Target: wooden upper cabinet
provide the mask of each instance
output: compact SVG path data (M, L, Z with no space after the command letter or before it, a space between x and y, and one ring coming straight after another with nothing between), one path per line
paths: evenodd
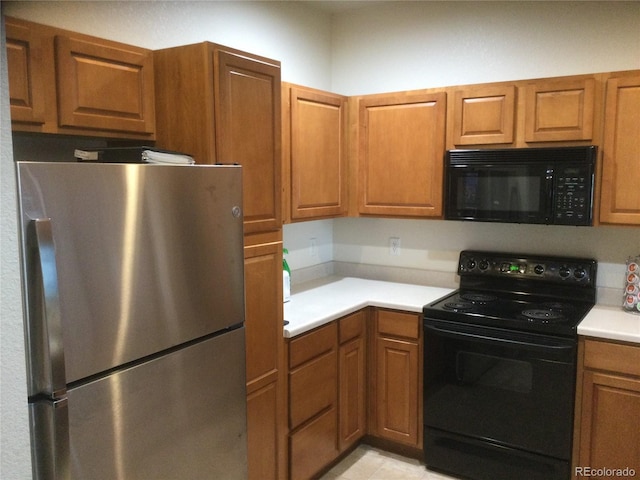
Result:
M593 138L596 82L594 78L578 78L574 79L570 77L565 79L538 80L524 87L525 95L525 142L566 141L590 140Z
M280 230L282 225L281 206L281 102L280 67L279 62L209 43L195 44L154 51L156 96L157 145L162 148L183 151L193 156L197 163L209 164L220 163L236 163L243 166L244 230L246 234Z
M58 35L55 39L56 64L58 95L59 125L84 128L145 133L153 133L155 125L154 100L153 59L150 51L139 48L102 40Z
M640 71L633 75L614 77L607 80L604 127L602 181L600 215L600 222L608 223L640 225Z
M45 120L44 70L42 46L42 37L39 31L28 23L20 22L10 18L6 18L6 43L9 80L10 106L11 118L14 123L21 122L40 125L44 124Z
M153 63L151 50L141 48L13 18L6 18L7 30L7 48L12 126L15 131L154 140L155 130Z
M376 95L361 97L359 105L359 143L358 162L359 172L358 181L359 213L364 214L416 217L439 217L442 213L443 161L445 137L446 94L442 92L386 95Z
M286 208L285 220L305 220L346 215L347 204L346 121L347 97L300 86L284 84L283 89L283 161L285 196L285 207L289 204L291 208Z
M451 127L453 135L453 145L458 146L489 144L511 144L514 140L516 88L512 85L489 86L480 85L454 91L453 104L448 108L453 109Z

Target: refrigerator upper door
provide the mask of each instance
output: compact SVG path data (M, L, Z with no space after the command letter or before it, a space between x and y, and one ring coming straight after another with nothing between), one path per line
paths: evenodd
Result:
M18 173L23 244L28 245L29 225L33 219L50 218L57 267L59 300L67 384L220 330L244 322L243 249L241 203L242 195L241 168L236 166L176 166L132 164L49 163L18 162ZM25 264L27 290L33 289L27 274L34 268ZM31 310L27 305L29 324L36 322Z
M204 340L69 390L66 411L49 404L49 415L54 417L53 425L58 424L55 417L61 415L68 419L68 429L59 432L59 439L34 438L35 446L50 454L41 456L50 461L39 464L44 478L66 478L74 480L187 479L246 479L247 472L244 331L244 327ZM55 456L58 441L65 443L64 435L68 435L69 462L63 462ZM68 477L53 476L63 471L65 465L70 473ZM47 421L47 412L41 412L42 420ZM57 431L53 428L43 428L39 431Z

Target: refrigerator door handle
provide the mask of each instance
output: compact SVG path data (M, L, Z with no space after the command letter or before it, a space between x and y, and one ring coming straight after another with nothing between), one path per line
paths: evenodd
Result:
M31 430L33 451L32 457L34 461L33 470L35 480L66 480L70 478L70 442L69 431L68 398L56 400L40 400L30 404L30 414L32 426Z
M66 377L63 338L63 332L58 285L58 279L51 221L49 218L31 220L34 235L30 235L35 240L35 253L36 259L34 263L36 281L41 283L33 290L40 292L39 297L31 300L38 305L31 311L37 313L30 320L31 328L35 330L35 335L41 339L39 343L44 351L38 354L41 371L43 385L38 385L45 390L33 393L43 393L52 398L63 398L66 394Z

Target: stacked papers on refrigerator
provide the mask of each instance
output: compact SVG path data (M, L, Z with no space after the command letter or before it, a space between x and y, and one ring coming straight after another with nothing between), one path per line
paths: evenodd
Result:
M79 161L107 163L147 163L160 164L183 165L191 165L195 163L194 158L184 153L158 149L153 147L143 146L137 146L135 147L119 147L87 150L79 149L75 149L74 154L75 158Z

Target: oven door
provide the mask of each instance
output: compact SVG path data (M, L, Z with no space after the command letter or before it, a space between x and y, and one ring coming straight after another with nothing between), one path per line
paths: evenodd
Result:
M453 220L468 220L513 223L522 223L543 224L552 223L553 183L552 172L546 163L533 163L503 161L490 164L475 163L448 165L446 171L447 175L445 193L445 218Z
M568 478L572 443L576 345L574 340L426 319L424 327L425 336L424 389L425 455L427 465L474 478L495 480L519 478L551 480Z

